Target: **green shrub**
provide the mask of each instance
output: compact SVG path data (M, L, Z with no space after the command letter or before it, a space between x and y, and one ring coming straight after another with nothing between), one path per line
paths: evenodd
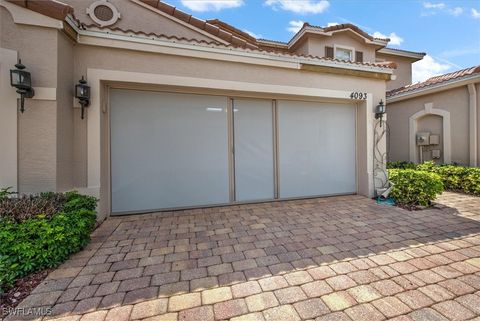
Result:
M460 166L455 164L451 165L442 164L437 166L434 162L430 161L417 166L417 170L428 171L440 175L445 188L446 190L461 191L476 195L480 195L480 179L479 168L468 167Z
M445 189L450 190L461 190L463 181L468 172L469 168L460 166L448 165L442 166L437 166L433 168L433 172L439 174L444 184Z
M461 187L464 192L476 195L480 195L480 168L468 168L467 173L463 178L462 182Z
M401 170L403 169L391 169L389 172L389 178L391 182L395 184L391 192L390 196L394 198L397 204L411 209L420 206L427 206L431 204L431 201L435 199L437 195L443 193L443 184L440 176L434 173L409 169Z
M416 169L416 164L411 162L403 161L396 161L394 162L387 162L387 169Z
M44 214L38 214L34 216L23 215L21 220L0 213L0 293L3 288L9 287L15 280L28 274L46 268L54 268L66 260L70 254L74 253L85 247L89 240L96 221L96 214L95 210L97 201L94 197L80 195L75 192L61 194L64 200L63 209L54 215L48 217ZM49 194L37 196L42 199L52 197L56 202L57 198Z
M435 162L431 161L427 161L421 164L418 164L415 169L422 171L433 171L436 166L438 166Z

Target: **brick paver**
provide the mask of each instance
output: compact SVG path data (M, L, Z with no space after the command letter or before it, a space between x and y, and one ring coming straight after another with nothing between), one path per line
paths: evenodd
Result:
M20 304L18 308L51 307L53 313L42 320L145 320L150 321L215 320L251 321L280 320L369 320L463 320L480 318L480 198L454 193L444 193L433 208L411 212L396 207L378 206L370 199L359 196L349 196L189 210L108 218L93 234L91 243L53 272ZM4 320L17 320L13 315Z

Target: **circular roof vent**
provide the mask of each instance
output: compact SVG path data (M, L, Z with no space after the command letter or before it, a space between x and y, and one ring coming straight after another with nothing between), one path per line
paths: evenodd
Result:
M93 21L101 27L108 26L115 24L120 17L121 17L119 12L115 6L105 0L99 0L92 3L86 10L86 12L90 17Z

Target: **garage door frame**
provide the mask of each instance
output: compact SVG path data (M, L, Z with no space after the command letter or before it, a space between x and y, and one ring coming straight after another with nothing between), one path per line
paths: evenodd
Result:
M107 129L104 131L107 136L106 142L108 143L108 164L109 170L108 185L108 203L110 215L115 216L146 213L161 212L197 208L206 208L230 205L249 204L290 200L306 199L313 198L357 194L359 189L358 154L358 115L359 103L353 100L339 99L334 99L323 97L286 97L282 95L255 93L250 92L246 93L229 92L197 88L198 89L163 86L142 86L131 84L112 83L105 86L105 96L106 100L105 109L107 116ZM153 209L138 211L112 212L112 198L111 147L111 121L110 113L111 109L110 102L111 89L153 92L196 94L226 97L228 114L227 116L228 140L228 169L230 202L226 203ZM325 103L325 102L347 104L352 105L355 113L355 189L355 193L339 193L283 198L279 198L280 182L279 162L278 119L278 105L277 101L279 100L302 101ZM272 104L273 139L274 195L274 199L267 199L248 201L235 201L235 174L233 104L234 99L266 99L271 100Z

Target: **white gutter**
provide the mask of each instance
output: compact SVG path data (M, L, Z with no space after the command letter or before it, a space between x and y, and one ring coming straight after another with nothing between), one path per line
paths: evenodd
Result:
M448 81L433 85L426 86L422 88L417 89L389 97L386 98L387 103L391 103L396 102L420 96L437 92L449 89L466 85L473 82L480 81L480 74L475 74L460 78Z
M295 69L300 69L301 64L305 64L361 71L372 72L387 74L393 74L393 70L389 68L356 64L352 64L336 61L325 60L279 54L274 54L265 52L250 50L243 50L230 47L223 48L213 45L196 45L188 43L181 43L164 40L159 38L135 35L116 34L98 31L80 30L70 19L66 19L78 33L77 42L82 44L145 51L201 58L273 66Z

